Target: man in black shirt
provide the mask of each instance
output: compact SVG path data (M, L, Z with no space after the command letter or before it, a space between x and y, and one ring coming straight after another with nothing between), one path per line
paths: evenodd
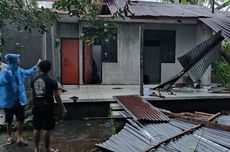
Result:
M51 68L51 63L47 60L45 60L40 62L38 66L40 70L42 73L34 78L31 83L31 85L33 92L33 111L32 109L33 116L34 134L35 148L35 152L39 152L39 145L41 130L45 131L44 132L44 136L45 146L46 152L49 152L53 151L50 147L50 130L53 130L55 126L53 106L54 106L54 97L57 102L61 107L64 115L67 111L61 100L57 81L53 80L48 74Z

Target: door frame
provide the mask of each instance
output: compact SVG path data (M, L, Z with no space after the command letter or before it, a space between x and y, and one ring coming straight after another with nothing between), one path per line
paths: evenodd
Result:
M144 62L145 58L144 57L144 53L145 47L149 47L144 45L145 39L145 31L161 31L163 30L153 29L143 29L143 71L144 69L144 65L145 67ZM161 57L161 51L159 51L160 55L159 72L158 70L159 74L158 72L159 78L159 82L155 83L148 83L151 84L157 84L161 83L161 75L162 77L161 72L162 68L161 70L162 66ZM143 81L144 79L144 70L143 72ZM160 46L159 48L161 48ZM155 66L154 64L153 66Z

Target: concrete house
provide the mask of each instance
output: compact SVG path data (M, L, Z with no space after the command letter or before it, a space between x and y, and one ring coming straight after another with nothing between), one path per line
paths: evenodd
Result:
M90 51L81 46L83 57L83 61L89 61L88 56L83 53L91 52L90 58L96 62L99 77L101 84L139 84L140 72L140 61L141 39L143 37L143 59L144 69L143 76L145 84L156 84L163 82L172 77L181 71L182 67L176 58L181 56L198 44L212 36L212 29L200 21L199 18L222 17L227 16L222 12L216 11L213 15L211 9L205 7L192 5L169 4L152 2L131 1L119 0L111 0L103 8L103 16L106 17L117 12L119 8L125 8L125 20L121 19L116 20L118 32L116 42L108 40L100 45L93 45ZM202 83L205 85L209 85L211 80L211 68L209 68L201 79ZM94 68L93 64L89 65L92 69L85 68L85 62L83 62L83 71L82 81L86 80L86 74L91 73L87 70L97 71L92 68Z
M117 31L116 39L104 39L91 45L84 45L80 39L80 37L84 32L87 27L83 21L78 21L73 18L69 17L65 14L60 14L60 19L58 23L50 29L50 33L41 35L37 34L36 45L36 53L32 53L36 58L40 57L50 59L54 63L53 71L53 75L59 79L65 85L94 84L139 84L140 80L140 56L143 49L143 78L145 84L158 84L167 80L181 71L182 67L176 57L181 56L200 43L212 36L212 29L198 19L202 18L225 17L229 14L223 12L217 11L213 14L211 9L202 6L149 2L122 0L110 0L107 2L103 3L101 17L109 18L120 9L124 10L125 19L119 18L115 19ZM209 68L201 79L201 82L205 85L211 84L211 68ZM33 43L28 44L28 39L23 45L26 51L27 45L31 46ZM31 57L27 53L23 52L26 58Z

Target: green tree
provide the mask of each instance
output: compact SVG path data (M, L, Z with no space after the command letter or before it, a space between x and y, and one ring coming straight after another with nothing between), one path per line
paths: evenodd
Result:
M42 32L46 31L46 27L52 25L53 22L57 20L55 13L51 13L49 9L41 8L37 8L34 1L20 0L1 0L0 3L0 26L1 30L5 30L3 29L6 28L6 23L10 23L12 26L12 24L16 26L20 29L21 28L23 28L30 31L35 28L41 31Z
M99 1L95 2L92 0L62 0L55 2L53 7L58 10L62 10L63 11L68 12L69 15L76 18L76 19L85 21L85 23L87 23L89 27L92 27L84 31L84 35L81 36L82 40L87 43L91 43L99 39L107 37L110 38L115 38L117 33L116 26L111 20L112 20L117 17L124 17L124 15L123 10L120 10L116 13L110 18L110 21L106 20L100 16L103 5L99 5L103 3L103 2Z
M5 39L5 38L1 36L2 31L3 32L7 32L7 25L15 26L16 27L20 30L22 29L26 30L30 32L35 29L40 31L41 32L46 32L47 27L53 24L57 19L57 18L56 14L52 12L51 13L49 9L41 8L37 8L35 4L37 3L33 0L27 1L29 0L0 0L0 46L4 45Z

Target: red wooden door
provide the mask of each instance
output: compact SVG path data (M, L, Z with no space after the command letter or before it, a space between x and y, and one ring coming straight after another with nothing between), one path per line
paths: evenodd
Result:
M62 63L61 68L62 78L62 84L67 85L75 85L79 84L79 40L77 39L62 39L61 44L61 59Z

